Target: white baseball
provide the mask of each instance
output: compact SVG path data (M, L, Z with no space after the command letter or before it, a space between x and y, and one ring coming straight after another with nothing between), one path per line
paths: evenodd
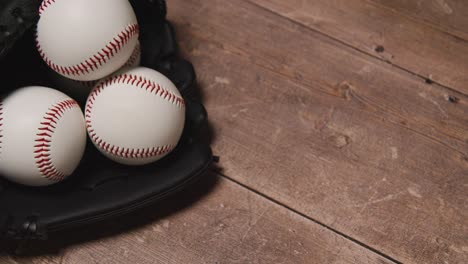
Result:
M86 140L85 122L81 110L75 101L59 91L43 87L28 87L17 90L1 101L0 122L0 174L13 182L31 186L41 186L50 185L61 181L73 173L80 161L85 148Z
M158 160L170 153L177 145L183 131L185 119L185 103L179 92L173 83L161 73L147 68L140 67L121 72L100 82L91 93L86 104L85 117L89 136L96 147L107 157L117 162L128 165L141 165L150 163Z
M100 80L92 81L78 81L70 79L59 74L52 70L50 71L51 79L55 83L57 89L63 92L79 102L84 104L91 91L97 84ZM121 69L139 67L141 60L141 48L139 42L138 42L131 56Z
M60 74L71 79L82 81L98 80L114 72L123 66L130 57L137 43L139 33L139 29L136 17L131 5L128 0L44 0L40 7L40 17L37 27L37 49L48 66Z

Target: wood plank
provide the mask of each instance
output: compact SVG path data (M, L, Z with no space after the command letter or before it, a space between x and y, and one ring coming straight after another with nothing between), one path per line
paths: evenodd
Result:
M297 0L293 1L271 0L251 0L252 2L322 33L356 48L361 51L372 56L377 57L394 65L403 68L424 78L452 88L467 95L468 91L468 62L468 41L463 41L427 25L366 0L321 0L307 1ZM399 1L381 1L390 4Z
M262 18L253 18L248 21L254 27L249 30L237 30L233 32L231 25L224 23L212 25L211 21L225 15L215 2L211 12L203 5L193 4L193 9L201 9L203 16L188 19L174 15L173 20L189 25L179 29L183 31L179 35L194 34L198 37L222 43L217 45L228 46L240 55L250 56L250 62L274 72L293 82L317 91L359 104L370 104L370 107L358 108L378 116L383 116L386 121L405 127L451 148L459 153L461 159L467 155L466 143L468 138L466 130L468 106L468 96L450 91L441 86L422 83L418 78L399 70L376 59L364 56L355 50L285 20L275 21L276 16L246 3L268 17L267 21ZM241 23L233 16L231 23ZM180 9L174 8L177 13ZM241 14L246 17L250 14Z
M104 228L109 229L122 229L123 233L89 241L90 237L105 233L97 228L80 231L91 235L74 234L84 240L78 244L65 244L66 248L57 254L36 258L0 256L0 263L137 263L141 264L150 263L309 263L393 263L386 259L312 222L280 206L273 203L250 191L232 182L221 178L217 179L212 177L194 186L198 191L180 196L161 207L157 207L158 212L155 220L155 213L138 214L127 219L134 222L140 217L144 218L152 215L153 220L143 226L138 225L129 230L122 221L107 223ZM48 243L62 243L71 239L62 238ZM200 199L191 206L191 200L201 195Z
M215 149L222 157L223 173L278 201L405 263L467 263L467 233L468 143L467 97L457 93L457 100L446 100L452 93L443 87L423 83L416 77L323 36L244 1L207 0L202 2L174 0L169 3L171 20L175 21L183 51L195 63L216 134Z
M391 9L396 12L404 14L414 19L423 21L440 30L458 37L465 40L468 40L468 7L465 0L420 0L416 1L412 0L394 0L390 1L384 0L369 0Z

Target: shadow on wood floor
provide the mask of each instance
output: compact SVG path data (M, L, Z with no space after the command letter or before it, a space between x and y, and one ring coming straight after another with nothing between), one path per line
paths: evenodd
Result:
M0 255L6 255L13 254L20 257L24 257L59 254L61 250L74 245L118 235L139 228L141 228L154 222L160 220L187 209L192 206L208 194L218 185L218 177L215 172L209 171L205 176L181 192L167 198L156 204L131 214L108 221L77 229L50 234L48 241L32 241L20 243L16 241L0 241Z

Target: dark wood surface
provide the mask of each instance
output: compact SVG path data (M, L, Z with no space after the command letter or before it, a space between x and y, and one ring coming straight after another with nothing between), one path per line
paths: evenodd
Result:
M80 235L71 234L40 245L27 245L19 249L18 256L0 254L0 263L346 263L468 263L468 58L467 17L468 5L462 0L407 1L353 0L314 1L246 0L170 0L169 17L175 24L183 55L194 63L214 131L213 149L222 158L218 169L188 192L173 199L155 213L141 213L105 227L94 227ZM103 229L117 230L103 233Z
M423 78L440 84L468 95L468 88L466 84L468 80L468 66L466 62L468 58L468 39L459 39L456 34L451 34L450 27L446 25L447 31L401 14L406 12L416 15L430 14L431 22L445 21L439 17L432 17L431 6L437 6L446 2L442 0L420 1L400 1L374 0L370 1L354 0L293 1L271 0L252 0L252 2L313 30L317 31L337 41L350 46L370 56L376 57L397 67ZM459 1L460 9L452 12L463 14L457 21L463 22L468 26L468 5ZM465 31L468 36L468 27L463 27ZM385 8L381 5L386 5L393 8ZM441 11L442 7L435 10ZM400 12L396 12L396 7Z
M383 7L386 7L395 12L400 13L420 22L425 22L428 26L436 28L443 32L445 32L468 41L468 6L465 1L461 0L394 0L390 1L384 0L369 0L373 2L378 3Z

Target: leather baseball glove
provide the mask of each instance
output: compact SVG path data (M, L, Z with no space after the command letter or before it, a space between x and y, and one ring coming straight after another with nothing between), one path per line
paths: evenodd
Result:
M186 101L186 123L184 133L177 149L167 157L153 164L141 167L128 167L114 163L104 157L88 142L86 152L80 166L68 180L52 186L43 188L32 188L18 185L0 178L0 238L22 240L46 239L51 233L114 218L129 213L158 201L183 188L206 172L214 160L206 137L207 121L207 114L198 96L195 73L191 63L177 56L177 46L173 28L166 18L166 6L164 0L131 0L132 4L137 14L141 30L140 39L142 50L142 65L160 71L172 80L180 90ZM3 94L20 87L34 85L51 86L46 67L36 50L34 38L40 0L2 0L0 4L0 72L3 76L1 90Z

